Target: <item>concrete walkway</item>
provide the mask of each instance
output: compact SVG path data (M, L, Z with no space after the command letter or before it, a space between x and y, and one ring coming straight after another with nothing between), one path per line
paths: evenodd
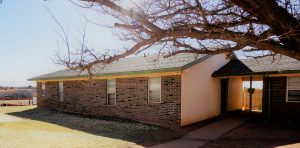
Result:
M23 119L9 115L1 113L0 114L0 123L7 122L9 122L22 121Z
M152 147L153 148L197 148L217 139L223 135L231 131L243 123L251 117L226 117L222 119L205 126L195 130L182 137L179 139L160 144Z

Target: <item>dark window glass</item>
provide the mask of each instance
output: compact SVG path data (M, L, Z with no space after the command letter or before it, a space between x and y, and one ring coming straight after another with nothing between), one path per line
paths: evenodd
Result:
M114 93L108 93L108 103L107 101L108 105L116 105L116 94Z
M288 90L288 101L300 101L300 90Z

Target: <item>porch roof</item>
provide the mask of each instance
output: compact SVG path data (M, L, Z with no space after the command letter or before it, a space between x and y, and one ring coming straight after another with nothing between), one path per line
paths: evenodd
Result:
M231 61L212 74L213 77L236 76L251 75L256 75L277 74L299 73L300 73L300 61L290 57L281 55L279 55L272 57L273 56L268 56L260 58L235 59Z

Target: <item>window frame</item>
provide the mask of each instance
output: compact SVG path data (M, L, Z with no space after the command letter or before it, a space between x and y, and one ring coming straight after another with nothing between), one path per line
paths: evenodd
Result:
M289 101L289 93L288 95L289 87L289 78L294 77L298 77L300 80L300 76L289 76L287 77L286 88L286 102L289 103L300 103L300 99L299 101ZM300 89L299 90L300 92Z
M162 96L161 98L162 94L162 81L161 77L148 77L148 103L155 103L159 104L162 103ZM150 79L152 78L159 78L160 80L160 97L159 102L156 102L150 101Z
M41 96L43 96L44 97L46 93L46 82L41 82L41 86L42 90L41 88L42 92L41 90Z
M59 92L58 90L59 94L59 101L62 102L64 101L64 85L63 81L59 81L58 86ZM61 87L62 87L62 88L61 89Z
M116 93L117 95L117 89L116 88L117 84L117 80L115 79L107 79L106 88L106 102L107 106L116 106L116 102L117 98L116 95L117 97ZM109 102L109 95L110 93L108 91L108 81L110 81L113 80L115 81L115 94L114 92L115 96L115 100L113 105L110 105Z

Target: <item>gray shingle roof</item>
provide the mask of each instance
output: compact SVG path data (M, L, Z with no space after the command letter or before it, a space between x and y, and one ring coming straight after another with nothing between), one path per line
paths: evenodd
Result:
M222 76L239 75L254 74L273 73L286 73L295 72L299 71L300 74L300 61L287 56L279 55L278 55L273 58L274 57L270 56L254 59L255 58L239 59L233 60L215 72L214 71L213 76Z
M254 58L242 59L241 60L246 66L254 72L262 72L275 71L294 70L300 70L300 61L289 57L288 56L278 55L274 57L274 59L270 56L262 58L258 58L256 61Z
M141 73L145 73L165 71L177 71L186 66L194 62L200 61L209 56L207 55L183 54L179 54L174 56L166 58L156 55L151 55L144 57L137 57L127 58L121 59L110 64L103 65L101 64L94 66L93 74L98 76L105 75L116 75L120 74ZM79 70L74 70L66 69L63 70L47 74L29 79L30 80L43 80L63 78L80 77L84 77L88 76L87 71L80 72Z

